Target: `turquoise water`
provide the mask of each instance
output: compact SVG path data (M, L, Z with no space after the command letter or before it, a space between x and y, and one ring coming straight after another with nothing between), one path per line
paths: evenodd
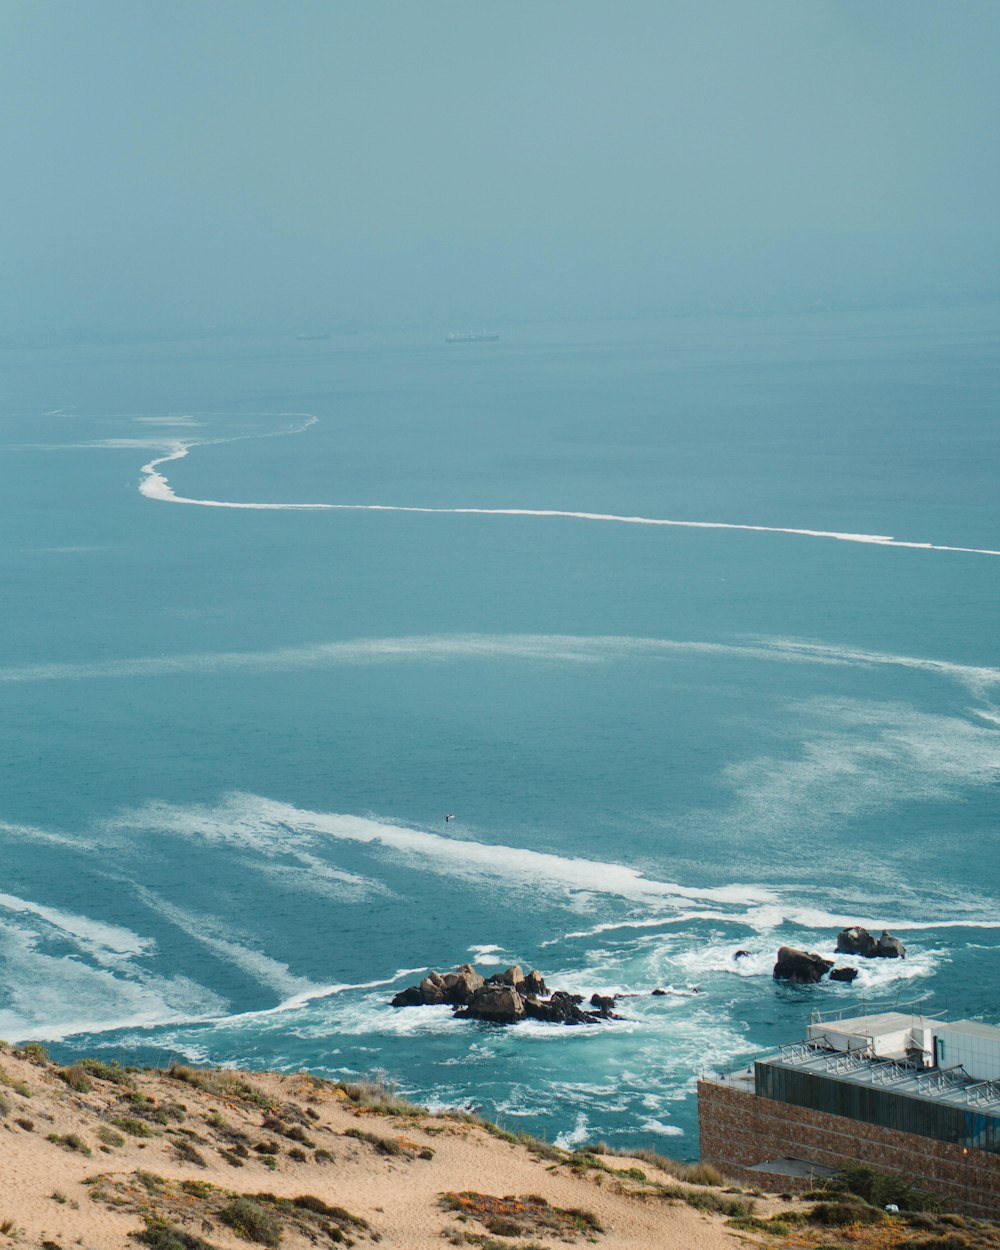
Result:
M345 1075L385 1068L419 1100L477 1107L508 1124L570 1143L596 1137L696 1155L695 1077L801 1034L811 1009L914 1002L953 1014L1000 1018L999 705L1000 548L997 307L507 327L500 343L446 346L437 331L8 351L3 356L3 572L0 1037L49 1040L59 1056L89 1052L157 1063L169 1057ZM507 1031L453 1020L442 1009L391 1010L389 996L425 969L471 959L485 970L518 960L561 988L625 992L623 1023L576 1029L531 1024ZM769 974L778 944L830 951L839 926L889 927L907 942L908 960L867 964L854 986L776 987ZM266 507L261 505L382 505L423 511ZM646 525L643 520L704 521L757 529ZM600 516L492 515L476 508ZM847 533L851 541L773 529Z

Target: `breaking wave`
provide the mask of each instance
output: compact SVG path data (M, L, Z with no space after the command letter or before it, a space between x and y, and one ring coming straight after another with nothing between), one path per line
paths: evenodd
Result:
M473 515L543 518L650 526L779 534L835 540L888 547L995 556L1000 556L1000 550L954 546L898 539L893 536L718 521L669 519L641 516L552 509L464 507L447 508L398 504L380 504L251 502L199 499L177 495L159 466L185 458L193 447L237 440L222 439L173 442L165 455L152 459L141 467L140 494L154 501L214 508L272 511L362 511L424 514ZM306 421L274 434L300 433L319 420L309 413ZM242 438L275 436L254 434L237 437ZM307 414L275 414L284 417Z

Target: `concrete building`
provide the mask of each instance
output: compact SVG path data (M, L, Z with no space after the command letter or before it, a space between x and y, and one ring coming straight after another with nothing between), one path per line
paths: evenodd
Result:
M757 1059L748 1069L699 1081L699 1117L702 1157L748 1183L784 1190L805 1189L847 1162L862 1162L888 1172L897 1172L950 1198L970 1215L1000 1217L1000 1028L968 1020L949 1022L910 1013L894 1011L850 1017L814 1015L803 1039Z

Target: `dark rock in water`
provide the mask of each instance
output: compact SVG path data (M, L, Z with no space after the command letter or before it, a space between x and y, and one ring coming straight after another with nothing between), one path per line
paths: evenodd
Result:
M834 966L831 962L815 954L783 946L778 951L777 960L773 970L773 977L799 984L809 984L819 982L825 973Z
M524 1002L516 990L511 986L486 984L475 991L467 1005L456 1010L455 1017L480 1019L496 1023L508 1024L517 1022L526 1016Z
M851 967L833 968L829 974L830 981L851 982L858 976L858 969Z
M494 974L486 979L486 984L492 986L507 986L515 988L524 983L524 975L520 966L514 965L499 973Z
M550 996L540 971L532 970L526 977L519 966L515 965L484 980L472 965L462 964L453 972L441 974L431 970L418 985L407 987L391 999L392 1006L449 1005L454 1007L457 1018L479 1019L501 1024L517 1023L527 1017L557 1023L571 1024L588 1023L604 1019L620 1019L614 1013L615 998L593 995L592 1004L597 1010L587 1011L581 1008L583 995L555 991Z
M396 994L391 1001L391 1005L395 1007L401 1007L423 1005L423 998L419 987L415 986L410 986Z
M864 928L860 926L852 926L841 931L837 938L836 953L842 953L861 956L867 958L875 957L877 953L877 943L870 933Z
M883 930L878 940L876 954L879 958L905 958L906 954L905 948L899 940Z
M603 996L595 993L591 996L590 1005L597 1010L598 1014L603 1018L612 1018L613 1009L616 1003L616 996Z
M652 996L667 996L667 991L661 988L655 988L651 993Z
M531 970L524 979L523 988L519 985L518 990L523 994L533 995L537 997L547 997L549 992L546 986L541 973L537 970Z
M842 931L837 938L836 952L861 956L867 958L905 958L905 948L899 940L884 930L877 941L867 930L860 926L853 926Z
M735 952L733 956L734 961L743 958L749 957L752 953L748 950L740 949Z
M572 1024L592 1023L599 1019L618 1019L610 1012L589 1012L582 1010L580 1006L581 996L555 991L546 1003L537 999L528 999L524 1002L526 1014L531 1018L551 1023Z

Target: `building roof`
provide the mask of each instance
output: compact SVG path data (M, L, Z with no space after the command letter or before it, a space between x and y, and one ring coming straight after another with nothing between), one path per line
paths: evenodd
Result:
M834 1051L807 1041L782 1046L778 1051L757 1061L763 1064L805 1071L830 1080L881 1089L911 1097L1000 1116L1000 1081L975 1081L962 1067L926 1069L920 1065L898 1060L869 1058L858 1052Z
M948 1022L936 1022L935 1027L936 1031L951 1030L962 1035L977 1037L1000 1045L1000 1027L973 1020L963 1020Z
M915 1026L920 1028L924 1018L913 1014L894 1011L890 1011L846 1018L822 1018L810 1026L812 1031L821 1027L825 1031L833 1033L866 1036L876 1036L908 1030Z

